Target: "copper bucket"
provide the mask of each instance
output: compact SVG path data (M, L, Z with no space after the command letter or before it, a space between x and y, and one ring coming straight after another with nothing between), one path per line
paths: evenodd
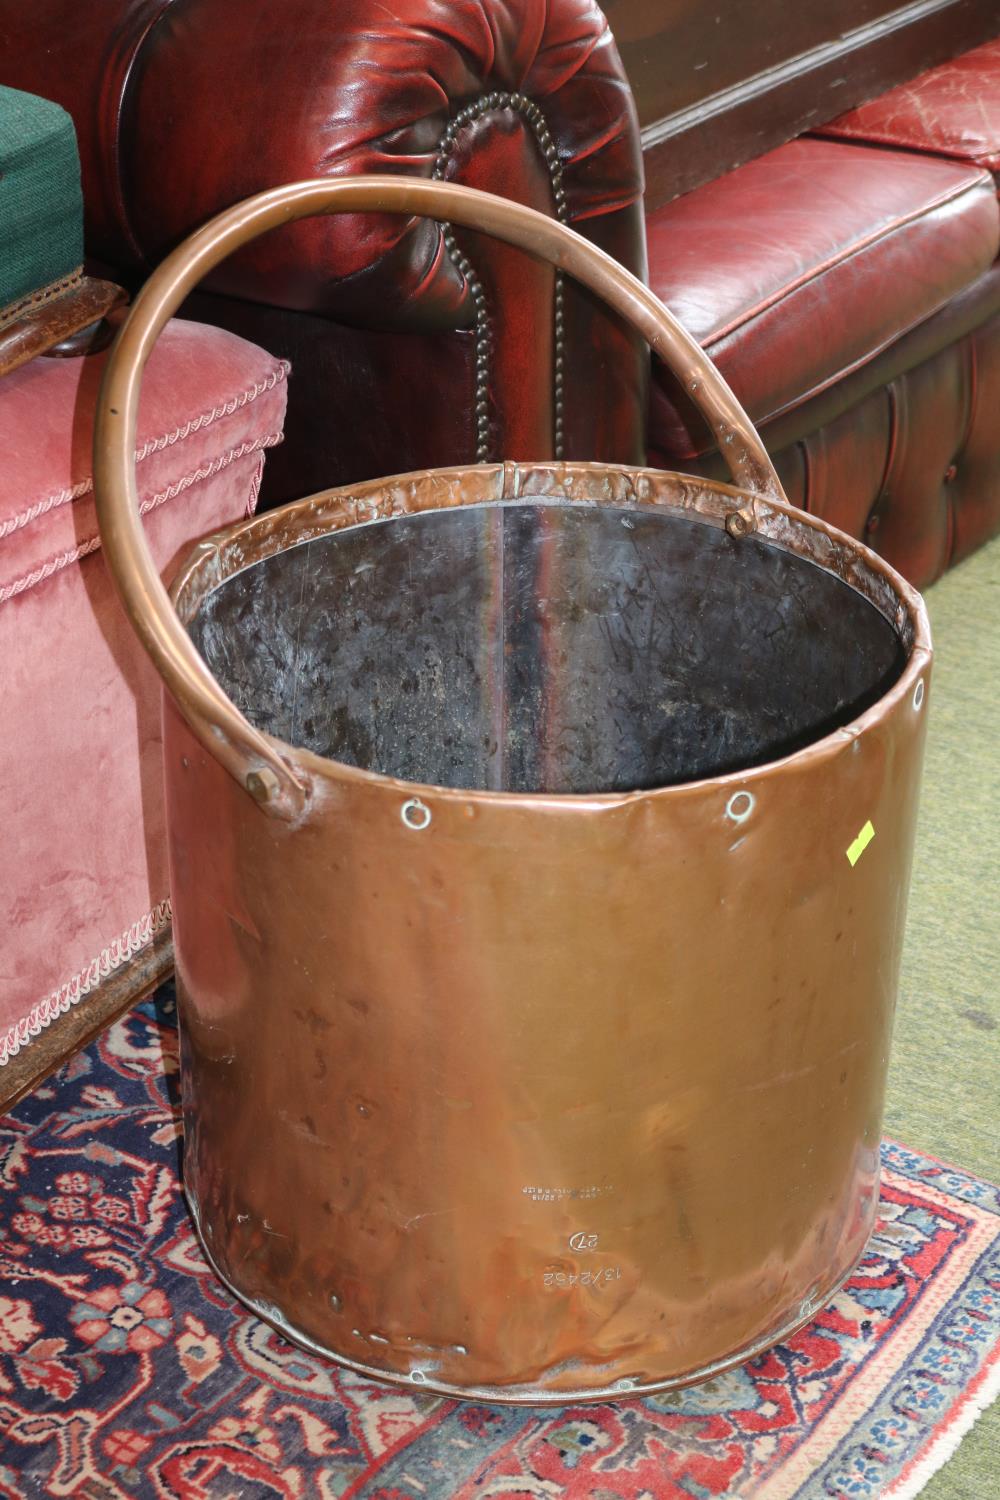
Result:
M134 626L165 681L164 740L182 1048L186 1192L207 1253L225 1285L293 1341L370 1375L474 1399L552 1403L650 1391L703 1379L785 1337L823 1305L861 1256L876 1214L880 1125L915 820L931 654L923 603L900 576L857 542L787 504L756 432L710 363L645 287L570 230L523 207L454 186L387 177L303 183L260 196L222 215L167 260L138 299L107 370L97 438L98 503L105 551ZM414 474L322 493L236 526L195 547L168 598L143 543L132 458L141 371L159 330L199 278L231 250L280 222L337 210L417 213L494 234L560 266L609 302L669 361L714 427L736 484L585 463L504 464Z

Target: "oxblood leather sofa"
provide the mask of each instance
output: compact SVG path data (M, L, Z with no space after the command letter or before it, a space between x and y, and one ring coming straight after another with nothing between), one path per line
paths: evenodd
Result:
M866 539L924 585L1000 525L1000 224L992 172L1000 159L1000 52L996 44L836 123L810 118L811 134L788 141L668 202L670 166L657 165L657 203L644 205L641 143L632 95L602 12L586 0L399 0L389 8L369 0L284 0L280 8L230 0L108 0L100 6L45 0L26 15L22 0L0 0L0 78L59 100L73 115L81 138L90 253L135 281L173 243L224 205L291 178L375 170L445 176L503 193L560 216L643 275L701 339L762 429L792 498ZM646 355L585 293L556 287L549 272L469 234L451 250L437 226L374 219L316 222L281 231L230 262L195 304L198 313L292 360L286 445L269 465L265 496L272 501L363 477L484 456L605 458L717 470L708 436L663 371L653 371L648 409ZM963 45L958 24L921 54L931 61ZM856 104L872 80L862 72L838 97ZM979 122L975 141L959 119L970 108ZM615 0L611 16L638 14L637 5Z
M652 283L708 349L762 431L790 499L867 541L922 587L975 548L1000 524L1000 275L997 266L997 197L992 178L978 167L925 154L884 151L828 139L800 138L669 204L648 219ZM649 437L655 462L723 474L706 431L666 382L655 379ZM743 224L738 241L723 225Z

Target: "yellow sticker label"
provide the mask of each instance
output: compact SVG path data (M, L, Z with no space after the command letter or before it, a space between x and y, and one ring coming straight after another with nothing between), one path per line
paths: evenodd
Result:
M846 857L853 868L856 864L875 835L875 831L872 823L869 819L864 825L856 837L846 850Z

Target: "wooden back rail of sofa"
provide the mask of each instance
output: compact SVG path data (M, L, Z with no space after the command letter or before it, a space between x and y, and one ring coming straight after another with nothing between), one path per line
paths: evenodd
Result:
M859 105L925 70L997 35L997 0L834 0L820 4L770 0L734 6L722 0L602 0L638 106L647 181L646 204L648 210Z

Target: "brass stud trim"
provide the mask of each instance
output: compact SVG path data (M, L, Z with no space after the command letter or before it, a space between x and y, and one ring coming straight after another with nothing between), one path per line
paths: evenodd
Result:
M443 181L458 133L493 110L510 109L521 115L531 130L549 173L557 220L568 224L567 200L558 151L541 108L521 93L491 92L466 105L450 120L442 136L430 176ZM489 418L489 397L492 333L484 288L471 262L460 250L451 224L443 225L443 236L450 258L467 283L476 312L475 393L476 429L476 462L485 463L495 461ZM554 355L553 394L553 450L556 460L564 460L565 355L565 290L563 273L557 269L554 275L553 338Z

